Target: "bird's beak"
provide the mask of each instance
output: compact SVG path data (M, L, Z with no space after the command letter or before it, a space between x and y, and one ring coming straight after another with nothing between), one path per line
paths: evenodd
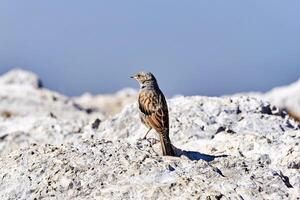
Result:
M131 76L129 77L135 79L135 76Z

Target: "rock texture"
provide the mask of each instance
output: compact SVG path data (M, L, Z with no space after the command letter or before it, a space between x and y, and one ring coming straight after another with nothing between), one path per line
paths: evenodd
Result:
M29 72L23 71L18 69L9 72L0 77L0 154L9 152L21 146L27 145L33 142L40 143L44 143L61 144L64 140L68 141L78 136L75 134L80 132L86 124L97 118L104 120L104 115L100 112L93 112L92 110L86 109L77 104L71 99L56 92L41 88L41 82L37 76Z
M240 93L232 95L230 96L248 96L263 100L269 102L274 105L278 107L279 109L284 110L292 117L299 122L300 122L300 78L299 80L289 85L285 86L277 87L265 93L254 92L246 93Z
M147 130L139 121L136 103L125 107L122 112L110 118L105 118L99 107L97 112L89 107L78 106L73 100L51 91L28 84L1 84L2 75L0 79L1 98L0 109L3 114L0 118L0 199L165 199L299 199L300 195L300 124L276 107L262 100L248 96L215 98L209 97L177 97L169 100L170 114L170 136L178 157L162 157L156 133L150 132L148 140L140 140ZM51 98L54 94L56 101Z
M263 99L264 98L280 108L286 110L294 117L300 122L300 78L299 80L287 86L278 87L273 89L267 93L263 95Z
M122 110L125 106L130 104L136 101L137 95L137 91L133 89L129 88L126 88L119 91L114 94L106 94L98 95L94 96L88 93L85 94L79 97L75 97L74 100L75 102L83 107L88 109L99 110L105 114L107 116L112 116L122 111Z
M7 72L5 75L1 77L0 82L1 85L8 85L13 86L11 85L19 86L17 85L27 86L35 88L42 88L43 86L42 82L37 75L31 72L22 70L23 69L14 69L14 70Z

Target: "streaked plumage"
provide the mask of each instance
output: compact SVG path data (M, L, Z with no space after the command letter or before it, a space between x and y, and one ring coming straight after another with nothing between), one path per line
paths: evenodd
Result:
M135 78L139 82L140 86L140 90L138 98L139 109L140 111L140 116L142 123L146 125L149 129L145 136L146 137L149 132L152 128L159 134L162 148L163 155L175 156L169 136L169 121L168 108L167 103L163 94L160 90L154 75L148 72L140 72L135 75L131 78Z

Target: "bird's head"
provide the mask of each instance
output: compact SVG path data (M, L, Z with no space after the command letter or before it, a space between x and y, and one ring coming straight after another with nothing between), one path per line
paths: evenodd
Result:
M143 85L148 83L151 84L156 83L156 79L152 73L148 72L142 72L144 71L140 72L139 72L132 76L130 77L138 81L140 85Z

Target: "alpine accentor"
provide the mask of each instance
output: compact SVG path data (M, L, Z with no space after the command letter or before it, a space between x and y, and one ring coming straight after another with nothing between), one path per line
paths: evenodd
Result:
M152 128L159 134L162 150L163 155L175 156L169 136L169 121L168 108L166 100L157 83L156 79L152 73L148 72L139 72L131 77L137 80L140 85L140 89L138 99L139 108L140 112L140 117L142 122L145 126L149 128L149 129L144 137L144 139Z

